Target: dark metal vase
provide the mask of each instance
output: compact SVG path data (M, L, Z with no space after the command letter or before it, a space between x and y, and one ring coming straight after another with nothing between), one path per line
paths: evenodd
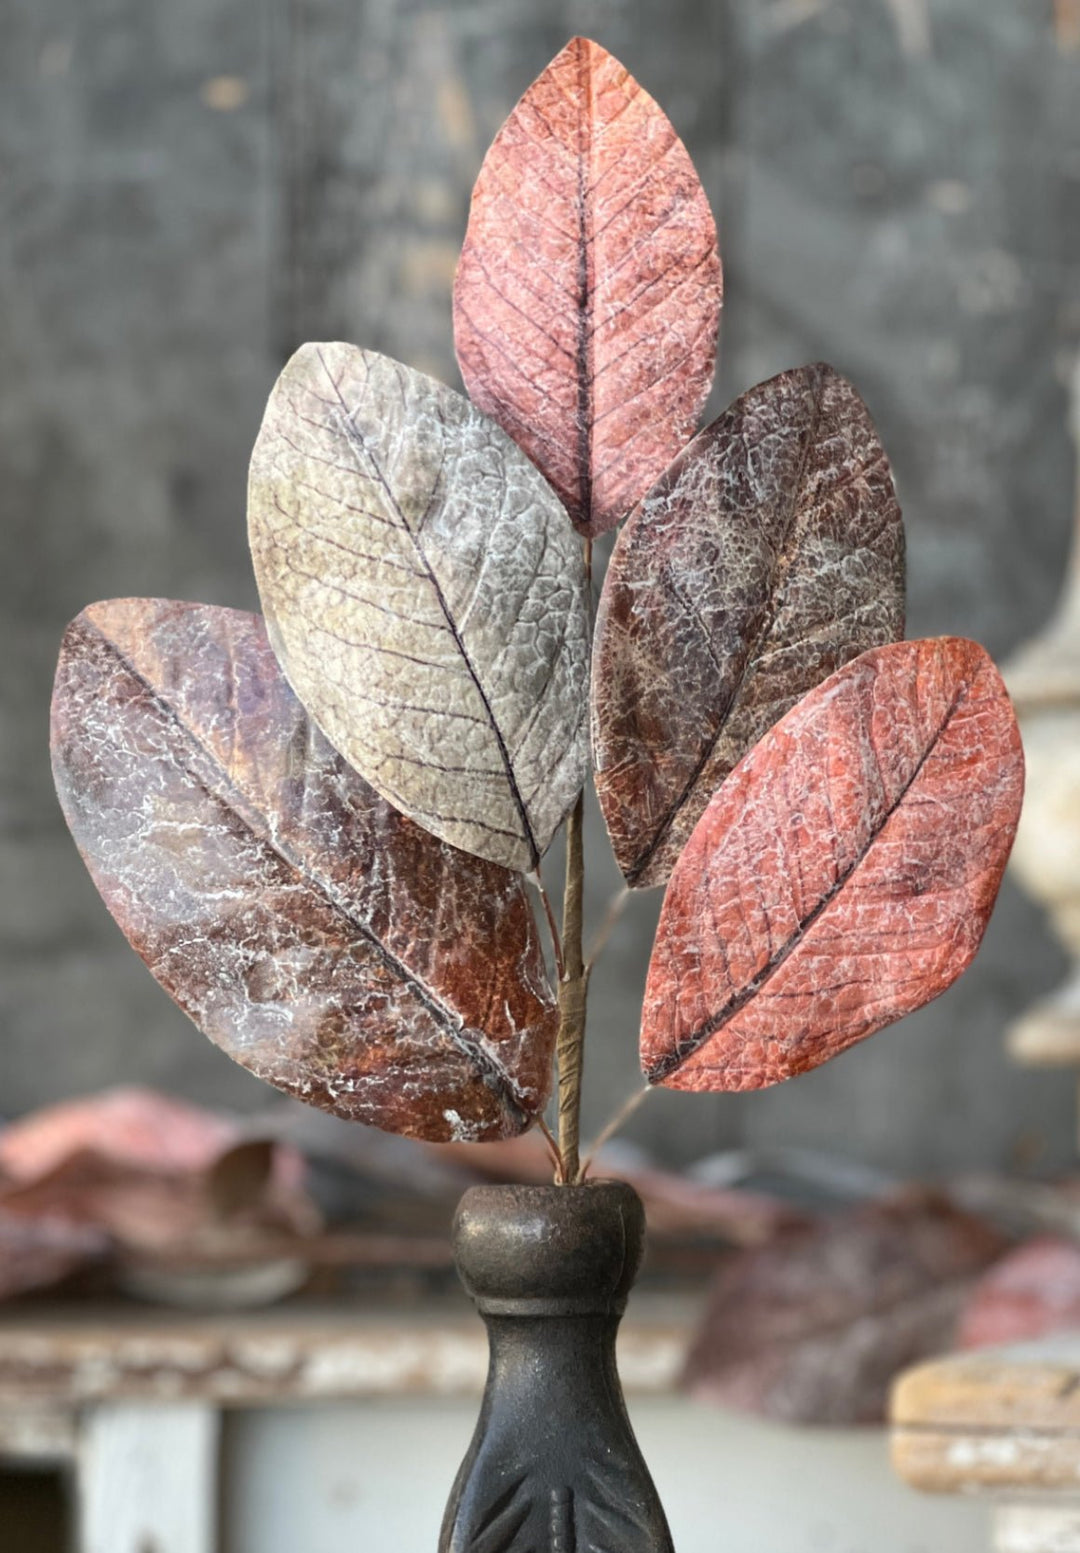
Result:
M476 1431L455 1483L442 1524L440 1553L673 1553L666 1519L628 1419L616 1366L615 1337L644 1247L644 1212L638 1195L623 1182L602 1181L575 1187L539 1186L475 1187L464 1195L455 1220L454 1243L458 1271L487 1326L490 1345L489 1373Z

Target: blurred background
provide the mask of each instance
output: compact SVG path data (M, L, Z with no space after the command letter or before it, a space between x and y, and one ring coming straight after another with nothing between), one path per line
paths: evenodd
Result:
M1069 385L1080 350L1080 0L580 0L456 0L0 0L0 511L7 550L0 574L0 1112L9 1122L48 1104L120 1084L143 1084L201 1105L261 1117L274 1097L204 1040L162 993L114 927L67 835L52 791L46 742L52 670L64 624L92 599L149 594L255 608L244 519L246 464L268 393L284 360L302 340L342 338L384 351L458 386L448 300L472 184L488 142L521 92L573 33L588 33L614 52L662 104L689 148L717 215L727 283L713 414L752 383L805 360L828 359L868 400L893 464L909 540L909 634L973 635L1001 660L1044 627L1061 592L1074 512L1075 452L1069 429ZM882 1181L984 1174L1050 1178L1074 1163L1077 1093L1067 1072L1018 1066L1005 1052L1006 1027L1065 976L1066 956L1034 900L1008 878L974 969L935 1004L798 1082L746 1097L655 1095L626 1134L656 1164L674 1169L730 1149L801 1148ZM592 982L585 1130L595 1129L637 1085L637 1015L659 898L635 898ZM596 812L590 816L588 907L596 921L618 880ZM807 1548L863 1547L823 1535Z

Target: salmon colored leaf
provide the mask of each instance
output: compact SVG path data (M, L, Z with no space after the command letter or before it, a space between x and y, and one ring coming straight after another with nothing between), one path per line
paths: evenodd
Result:
M630 885L643 887L665 882L710 797L743 754L800 697L857 654L902 636L904 620L904 545L902 523L886 457L865 406L853 388L825 364L792 370L750 390L689 444L627 520L609 563L598 613L592 684L592 739L597 790L618 862Z
M211 1040L257 1076L322 1109L404 1134L438 1140L498 1138L522 1132L545 1101L556 1020L531 911L520 876L452 849L394 811L338 756L309 720L280 673L259 617L235 611L159 600L118 600L85 609L65 633L51 710L53 769L64 814L104 902L157 979Z
M488 150L476 184L454 291L455 342L463 379L474 402L503 426L548 477L582 533L592 537L612 527L632 507L692 434L708 393L714 369L722 285L715 226L707 199L685 148L663 111L616 60L595 42L575 37L526 92Z
M973 959L989 918L1020 814L1024 763L1016 720L1000 676L981 646L960 638L890 644L862 654L802 699L749 753L713 797L673 871L648 972L641 1041L643 1067L650 1082L687 1090L744 1090L765 1087L812 1068L942 993Z
M287 364L271 395L251 462L248 524L256 576L272 643L290 683L325 736L384 798L444 841L509 868L533 869L583 786L588 767L587 693L590 626L581 546L550 486L504 432L446 386L389 358L341 343L304 345Z

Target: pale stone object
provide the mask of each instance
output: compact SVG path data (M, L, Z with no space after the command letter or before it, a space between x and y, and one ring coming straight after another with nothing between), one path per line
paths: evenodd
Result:
M1019 651L1002 671L1020 720L1026 758L1027 780L1024 807L1011 860L1013 870L1028 892L1048 910L1054 928L1074 963L1062 986L1027 1010L1008 1030L1009 1051L1020 1062L1033 1065L1080 1067L1080 483L1078 479L1075 534L1062 600L1047 629ZM1080 358L1073 377L1071 430L1080 451Z

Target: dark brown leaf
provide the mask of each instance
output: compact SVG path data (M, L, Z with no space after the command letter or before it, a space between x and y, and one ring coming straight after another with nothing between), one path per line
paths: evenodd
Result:
M1007 1247L1007 1241L989 1226L930 1191L912 1189L822 1220L818 1225L787 1231L765 1246L729 1254L722 1262L710 1292L702 1326L686 1361L683 1383L696 1397L793 1423L840 1426L883 1421L891 1378L903 1367L948 1348L955 1338L958 1315L976 1280Z
M260 1077L304 1100L351 1119L430 1139L504 1137L525 1128L546 1096L556 1017L525 888L517 875L454 850L398 814L352 771L314 728L278 670L259 618L242 612L155 600L122 600L90 607L65 635L54 692L52 738L55 781L66 818L106 904L158 980L213 1041Z
M904 634L904 534L887 461L867 410L852 387L825 364L791 370L749 391L690 443L628 519L608 566L598 614L592 685L592 732L596 785L617 860L631 886L663 884L713 793L744 753L800 697L854 656Z
M612 56L594 42L575 37L525 93L487 152L476 185L454 293L455 343L464 381L473 401L502 425L547 476L582 532L593 536L610 528L629 510L692 433L713 378L722 278L713 217L687 151L659 106Z
M809 694L767 733L715 794L679 860L667 891L648 975L642 1025L642 1063L650 1082L688 1090L743 1090L764 1087L812 1068L943 992L973 959L990 914L1018 821L1023 785L1023 757L1015 716L998 672L980 646L960 638L890 644L863 654Z

